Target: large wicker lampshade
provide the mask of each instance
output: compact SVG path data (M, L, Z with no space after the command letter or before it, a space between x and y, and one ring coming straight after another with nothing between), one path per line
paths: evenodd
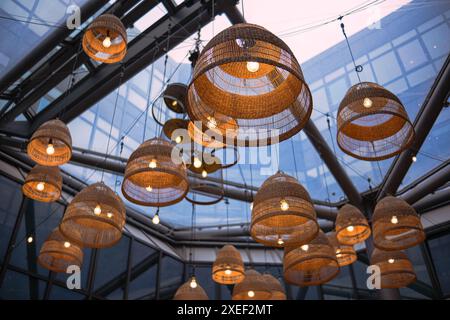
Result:
M354 206L349 204L347 204L340 208L336 219L335 227L337 240L342 244L349 245L353 245L364 241L370 236L371 232L370 227L367 220L360 210Z
M384 251L374 248L371 258L371 264L376 265L380 268L381 276L381 288L398 288L405 287L416 280L416 276L412 264L406 254L401 251Z
M204 290L199 284L194 288L193 289L190 285L191 281L188 281L179 287L174 296L173 300L209 300L208 296Z
M35 200L45 202L51 202L55 201L59 199L61 194L63 180L59 169L57 166L53 167L49 167L38 165L36 165L28 174L22 187L23 194L28 197Z
M339 266L334 249L325 235L322 231L319 231L317 237L308 244L294 247L285 247L283 266L285 280L289 283L300 286L310 286L322 284L327 282L334 278L339 272Z
M163 93L163 97L165 105L172 111L176 113L185 113L187 106L187 85L180 83L172 83L167 85L167 86Z
M245 272L244 265L242 258L238 250L234 246L230 245L224 245L219 251L213 264L212 271L212 278L215 282L226 285L239 283L243 280L245 276Z
M87 29L83 36L82 44L84 52L91 58L94 60L109 64L119 62L125 57L127 50L127 35L125 27L119 18L111 14L103 14L95 19Z
M255 241L274 247L292 246L304 244L313 239L317 234L319 229L313 204L307 191L300 185L296 179L279 171L264 182L254 198L250 231L251 235Z
M67 208L60 226L61 233L71 241L84 247L95 248L102 248L109 247L117 243L121 239L122 233L126 218L126 210L121 198L102 182L98 182L86 187L75 196Z
M357 257L357 255L352 245L347 245L339 243L335 232L331 232L327 234L328 239L333 248L334 248L337 260L340 267L344 266L349 265L356 261Z
M66 273L68 266L74 265L81 268L83 260L83 253L82 248L69 240L62 235L57 227L49 236L42 246L38 258L39 264L45 268L54 272Z
M69 161L72 155L72 139L68 128L61 120L56 119L45 122L37 129L32 136L27 146L27 152L31 159L44 166L59 166Z
M385 250L402 250L416 245L424 241L425 235L420 219L413 207L403 200L392 196L387 196L379 201L376 205L372 219L372 223L374 240L374 245L378 248Z
M272 143L268 137L275 135L281 141L292 136L303 128L310 116L312 109L312 100L310 91L304 80L300 66L289 47L280 39L267 30L259 26L251 24L236 24L217 34L205 47L199 57L195 66L192 80L188 90L188 115L192 121L200 121L208 127L216 129L224 136L228 135L226 129L234 122L237 130L237 135L233 137L234 143L249 146L256 142L262 144ZM249 134L248 129L259 130L258 134Z
M414 129L409 119L405 109L398 97L381 86L370 82L364 82L352 86L347 92L338 109L337 124L338 128L337 139L338 144L343 151L353 157L364 160L373 161L386 159L398 154L409 147L414 139Z
M282 285L279 280L274 277L273 275L266 273L264 275L263 273L263 278L267 285L271 293L270 301L271 300L285 300L287 299L285 291Z
M232 300L268 300L271 296L271 292L269 287L260 273L255 270L251 269L245 272L245 277L243 281L239 283L234 286L232 296Z
M131 154L126 167L124 178L122 185L122 194L130 201L140 205L160 207L171 205L177 203L183 199L188 191L189 186L187 178L186 168L183 162L178 163L172 160L172 153L174 146L169 142L159 138L154 138L144 142Z

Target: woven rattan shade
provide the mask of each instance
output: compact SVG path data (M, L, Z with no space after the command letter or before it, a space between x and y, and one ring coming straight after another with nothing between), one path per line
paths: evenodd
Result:
M22 187L23 194L28 197L35 200L45 202L51 202L55 201L59 199L61 194L63 180L60 171L58 167L49 167L38 165L36 165L28 174Z
M392 196L387 196L379 201L376 205L372 219L374 245L378 248L385 250L402 250L416 245L424 241L425 235L420 219L413 207L403 200Z
M75 244L70 242L69 240L62 235L58 228L56 228L51 233L42 246L38 257L38 261L41 266L51 271L65 273L70 265L81 267L83 260L83 253L82 248Z
M234 286L232 296L232 300L267 300L271 298L271 293L269 288L262 275L258 272L254 270L250 269L245 272L245 277L243 281L239 283ZM254 295L249 295L249 292L253 292Z
M370 236L371 232L370 227L367 220L359 209L352 205L347 204L340 208L337 216L335 225L336 235L339 242L343 244L349 245L353 245L364 241Z
M245 276L245 272L244 265L242 258L238 250L234 246L230 245L224 245L219 251L213 264L212 271L212 278L215 282L226 285L239 283L243 280Z
M165 104L171 111L178 113L185 113L187 106L187 85L180 83L172 83L167 85L166 89L164 90L163 97Z
M357 255L352 245L347 245L339 243L338 239L336 238L336 234L335 232L331 232L327 234L327 237L335 251L336 256L339 266L341 267L352 264L352 263L356 261L357 257Z
M188 120L173 118L175 119L170 119L164 123L163 130L165 136L175 142L178 137L182 138L181 139L180 143L182 144L189 143L191 142L187 133L189 120L188 122Z
M271 293L270 301L271 300L287 300L286 296L285 291L279 280L274 277L273 275L269 274L265 273L267 274L263 274L263 279L266 283Z
M322 284L327 282L334 278L339 272L339 267L335 252L329 241L323 232L319 231L317 237L308 244L298 247L285 247L283 266L285 280L289 283L300 286L310 286Z
M125 27L119 18L111 14L103 14L95 19L87 29L83 37L82 44L84 52L91 58L94 60L110 64L120 62L125 57L127 50L127 35ZM104 46L103 42L108 35L110 38L111 44L108 48Z
M211 148L221 148L226 145L226 141L218 129L211 129L207 127L197 120L195 123L189 120L188 127L188 134L191 140L199 145ZM230 129L231 131L234 129Z
M33 134L27 146L27 152L31 159L40 164L46 166L59 166L69 161L72 155L72 140L68 127L61 121L56 119L48 121L41 125ZM48 154L47 151L49 144L53 144L54 154Z
M371 264L376 265L380 268L381 276L381 288L399 288L407 286L416 280L416 276L411 262L405 253L401 251L384 251L374 248L371 258Z
M60 230L62 234L73 242L85 247L94 248L102 248L109 247L117 243L121 237L126 218L126 212L125 207L121 199L108 187L104 183L100 182L91 185L85 188L75 196L67 208L60 226ZM96 211L99 206L100 212Z
M270 177L264 182L254 198L250 231L251 235L255 241L262 243L266 245L276 247L301 245L310 241L317 235L319 229L313 204L307 191L300 185L296 179L281 172L277 172L276 174ZM283 211L280 204L284 201L290 206L287 210ZM282 241L281 245L279 242L280 238Z
M414 129L409 119L405 109L401 102L395 95L384 88L374 83L369 82L365 82L353 86L348 90L338 109L337 123L338 127L337 140L339 146L346 153L356 158L364 160L373 161L386 159L398 154L409 147L414 139Z
M206 293L202 287L198 284L196 288L191 288L190 285L190 281L188 281L178 288L178 289L175 294L173 299L176 300L209 300L209 299Z
M163 207L177 203L185 197L189 187L185 166L182 162L179 164L172 161L172 157L173 145L166 141L159 138L154 138L144 142L131 154L126 167L124 178L122 185L122 193L128 200L139 205ZM154 167L150 167L153 162Z
M235 122L238 135L233 137L233 143L247 146L257 142L262 144L271 143L268 138L271 133L276 136L282 141L292 136L303 128L310 116L312 109L312 100L310 91L304 80L300 66L289 47L280 39L270 32L259 26L251 24L236 24L217 34L206 46L201 53L194 68L193 79L189 86L188 93L188 113L191 120L195 121L200 120L205 126L214 119L216 129L224 136L229 135L225 130L231 122ZM249 71L247 62L258 63L258 69L254 72ZM260 130L259 135L249 134L247 129ZM279 130L275 132L270 130Z

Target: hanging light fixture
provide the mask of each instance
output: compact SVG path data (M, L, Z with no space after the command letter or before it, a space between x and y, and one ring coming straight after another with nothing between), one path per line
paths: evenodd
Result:
M189 120L180 119L172 118L174 119L170 119L164 123L163 127L163 131L166 137L170 139L176 143L177 144L185 144L190 142L188 138L190 137L187 134Z
M181 286L178 289L175 294L173 299L176 300L209 300L208 296L204 290L201 286L197 284L194 288L191 285L191 278L190 280L186 282Z
M380 268L381 276L381 288L400 288L405 287L416 281L416 276L411 262L405 253L401 251L384 251L374 248L371 258L371 264L376 265Z
M372 221L374 244L377 248L385 250L402 250L417 245L425 240L425 233L421 223L420 218L412 206L402 199L391 196L387 196L378 202L374 210Z
M292 246L304 244L312 240L317 234L319 230L319 226L316 219L316 214L311 200L309 195L302 185L294 178L279 171L264 182L254 198L250 230L251 235L255 241L274 247Z
M269 288L262 275L255 270L251 269L245 272L245 276L244 280L234 286L232 296L232 300L267 300L271 298L271 293Z
M55 119L46 122L39 127L32 136L27 146L27 152L31 159L43 166L58 166L68 162L72 155L72 139L68 128L62 121Z
M46 202L51 202L55 201L59 199L61 194L63 180L59 169L57 166L51 167L37 165L31 169L31 170L28 174L22 187L23 194L29 198L39 201Z
M310 91L304 80L300 66L289 47L280 39L262 27L251 24L236 24L217 34L205 47L199 57L195 66L192 80L188 89L188 104L187 113L192 121L201 121L204 126L216 130L225 138L230 138L234 144L250 146L258 143L263 144L274 143L270 138L277 137L281 141L289 138L301 130L309 119L312 109L312 100ZM248 129L260 131L250 135ZM228 130L232 122L234 130Z
M224 245L219 251L213 264L212 271L212 278L215 282L226 285L239 283L243 281L245 274L244 264L241 256L238 250L234 246L230 245Z
M163 98L166 106L173 112L181 114L186 112L187 102L187 85L180 83L169 83L163 93Z
M269 300L285 300L287 299L285 291L282 285L279 280L274 277L273 275L266 273L264 274L263 275L263 279L266 283L271 293L271 296Z
M84 52L92 59L101 62L110 64L122 61L126 54L127 50L127 36L126 29L119 18L111 14L103 14L95 19L89 26L83 36L82 44Z
M165 140L158 138L153 138L142 143L131 155L126 166L124 178L122 185L122 194L130 201L140 205L161 207L171 205L180 202L185 196L188 191L189 186L185 166L181 159L179 165L172 160L172 153L174 146Z
M335 252L336 257L339 265L341 267L352 264L353 263L357 260L357 255L352 245L347 245L339 243L335 232L331 232L327 234L327 237L329 241Z
M126 212L125 207L120 197L102 182L91 184L76 195L68 206L60 225L60 232L71 241L84 247L95 248L102 248L109 247L117 243L121 237L126 218Z
M362 242L370 236L371 232L370 227L367 220L359 209L352 205L348 204L339 209L335 225L336 236L339 243L351 246L358 243Z

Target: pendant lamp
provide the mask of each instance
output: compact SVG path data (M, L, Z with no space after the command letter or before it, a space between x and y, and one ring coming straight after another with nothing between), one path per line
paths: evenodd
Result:
M204 290L201 286L197 284L196 288L192 288L190 284L191 282L192 281L188 281L179 287L175 294L173 299L176 300L209 300L208 296Z
M188 120L173 118L165 122L163 126L163 131L166 137L171 140L177 144L185 144L191 142L188 133L188 125L189 121Z
M28 174L22 187L23 194L29 198L39 201L44 202L53 202L59 199L61 195L62 186L63 180L59 169L57 166L51 167L37 165L31 169L31 170Z
M266 273L264 275L263 273L263 278L267 285L271 293L270 301L271 300L285 300L287 299L285 291L282 285L279 280L274 277L273 275Z
M371 264L376 265L380 268L381 276L381 288L400 288L405 287L416 281L416 276L411 262L405 253L401 251L385 251L374 248L371 258Z
M232 300L270 300L271 294L269 287L260 273L255 270L251 269L245 272L245 277L242 282L238 283L234 286L232 296Z
M335 225L336 236L339 243L347 245L353 245L364 241L370 236L371 232L370 227L367 220L360 210L354 206L349 204L345 204L342 208L339 209Z
M181 114L186 112L187 104L187 85L180 83L169 83L163 93L163 97L165 105L173 112Z
M336 257L339 265L341 267L352 264L353 263L357 260L357 255L352 245L347 245L339 243L335 232L331 232L327 234L327 237L335 252Z
M238 250L234 246L230 245L224 245L219 251L213 264L212 271L212 278L215 282L226 285L239 283L243 281L245 276L244 264L241 256Z

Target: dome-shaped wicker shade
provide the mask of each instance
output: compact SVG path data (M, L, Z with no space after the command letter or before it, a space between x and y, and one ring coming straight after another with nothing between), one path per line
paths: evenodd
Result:
M236 24L217 34L205 47L199 57L194 69L193 79L189 86L188 93L188 107L187 111L192 121L200 121L205 125L214 123L214 127L220 131L222 135L229 135L225 130L230 121L234 122L239 130L237 136L233 137L235 143L248 146L258 142L262 144L273 143L269 140L270 135L275 135L282 141L292 136L303 128L310 116L312 109L312 98L308 87L305 82L300 66L289 47L280 39L267 30L259 26L251 24ZM248 133L248 129L259 130L258 135ZM220 118L225 116L227 122Z
M245 277L243 281L239 283L234 286L232 296L232 300L267 300L271 298L271 293L269 288L263 277L260 273L255 270L250 269L245 272Z
M401 251L384 251L374 248L371 258L371 264L376 265L380 268L381 276L381 288L399 288L407 286L416 280L416 276L412 264L406 254Z
M265 273L267 274L263 274L263 279L266 283L271 293L270 301L271 300L287 300L286 296L285 291L279 280L274 277L273 275L269 274Z
M244 265L242 258L238 250L234 246L230 245L224 245L219 251L213 264L212 271L212 278L215 282L226 285L239 283L243 280L245 276L245 272Z
M127 35L125 27L119 18L111 14L103 14L95 19L87 29L83 36L82 45L84 51L91 59L105 63L113 63L120 62L125 57L127 50Z
M375 208L372 220L374 243L375 247L385 250L402 250L416 245L424 241L425 235L420 219L413 207L403 200L392 196L387 196L378 202Z
M83 252L81 247L73 243L62 235L58 228L56 228L51 233L42 246L38 257L38 261L41 266L51 271L65 273L70 265L74 265L81 268L83 260Z
M40 164L46 166L59 166L69 161L72 155L72 139L68 127L61 121L56 119L48 121L41 125L33 134L27 146L27 152L31 159Z
M313 204L306 190L292 177L281 172L277 172L276 174L270 177L264 182L254 198L250 231L251 235L255 241L260 242L266 245L278 247L300 245L311 241L317 234L319 229Z
M188 133L188 126L189 120L172 118L174 119L170 119L164 123L163 130L165 136L176 143L186 144L191 142Z
M61 194L63 180L61 175L60 170L57 166L53 167L49 167L38 165L36 165L28 174L22 187L23 194L28 197L35 200L45 202L51 202L55 201L59 199Z
M196 123L189 121L188 126L188 134L190 139L199 145L211 148L223 148L226 144L226 140L218 130L213 128L208 128L200 122L196 120ZM234 129L228 129L232 131Z
M209 300L209 299L206 293L202 287L198 284L196 288L191 288L190 283L190 281L188 281L178 288L178 289L175 294L173 299L176 300Z
M414 129L409 119L405 109L400 100L394 94L382 87L374 83L369 82L365 82L353 86L349 89L339 107L337 121L338 128L337 139L338 144L344 152L356 158L364 160L373 161L386 159L398 154L409 147L414 139Z
M167 85L166 89L164 90L163 97L165 104L169 109L176 113L185 113L187 106L187 85L180 83L172 83Z
M322 284L327 282L334 278L339 272L339 267L335 252L329 241L323 232L319 231L317 237L308 244L298 247L285 247L283 266L285 280L289 283L300 286L310 286Z
M175 204L182 200L185 196L189 187L185 165L181 160L179 164L172 161L172 153L174 146L166 141L158 138L154 138L144 142L131 154L126 167L124 178L122 185L122 194L130 201L140 205L160 207Z
M66 209L60 228L61 233L71 241L84 247L95 248L102 248L109 247L117 243L121 237L126 218L126 210L121 198L102 182L91 184L76 195Z
M356 261L357 257L357 255L352 245L347 245L339 243L338 239L336 238L336 234L335 232L331 232L327 234L328 239L333 248L334 248L337 260L340 267L345 266L351 264Z
M370 236L371 232L370 227L367 220L359 209L352 205L347 204L340 208L337 216L335 225L336 235L337 238L340 243L348 245L353 245L364 241Z

